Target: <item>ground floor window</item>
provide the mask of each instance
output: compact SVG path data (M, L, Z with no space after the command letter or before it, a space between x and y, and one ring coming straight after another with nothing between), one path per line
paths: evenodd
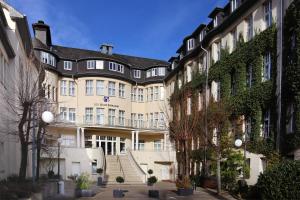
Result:
M156 151L160 151L162 148L161 140L155 140L154 143L154 150Z
M85 148L92 148L92 136L85 136Z
M96 159L91 163L92 167L92 174L96 174L97 172L97 160Z
M143 140L139 140L139 146L138 144L139 150L144 150L145 148L145 141Z
M61 145L64 146L74 147L76 144L75 140L75 136L73 135L63 135L61 136L62 140Z

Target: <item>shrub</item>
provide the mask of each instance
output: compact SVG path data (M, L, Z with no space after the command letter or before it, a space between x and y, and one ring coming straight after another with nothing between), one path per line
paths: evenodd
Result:
M124 183L124 181L125 181L123 177L119 176L117 177L116 178L116 182L121 183L119 184Z
M81 190L88 189L90 185L89 176L87 173L83 173L77 178L76 183L76 187L79 189L83 189Z
M19 181L19 176L15 174L13 174L7 177L7 179L8 182L14 182L14 183Z
M148 172L149 175L153 174L153 170L151 169L149 169Z
M148 183L151 185L155 184L157 182L157 178L154 176L152 176L148 178Z
M55 174L53 170L49 170L51 171L48 171L48 178L53 178Z
M102 174L103 173L103 169L101 168L97 168L96 172L99 174Z
M280 163L269 168L262 174L258 177L257 187L262 199L274 200L281 199L299 199L300 193L300 161L284 161Z
M186 175L185 177L182 178L184 179L177 179L176 182L176 187L178 188L182 188L187 189L192 188L192 186L190 180Z

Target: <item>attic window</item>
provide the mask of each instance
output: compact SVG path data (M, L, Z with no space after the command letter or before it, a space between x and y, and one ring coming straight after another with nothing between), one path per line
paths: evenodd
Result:
M192 39L187 40L187 50L189 51L193 49L194 49L195 45L195 41L194 38L190 38Z
M232 12L238 8L240 4L240 0L231 0L231 12Z
M200 32L199 37L199 41L202 42L202 40L203 40L205 35L205 31L204 30Z
M133 70L134 78L141 78L141 70Z
M218 25L218 16L215 16L214 20L213 21L214 28L215 27L219 26Z

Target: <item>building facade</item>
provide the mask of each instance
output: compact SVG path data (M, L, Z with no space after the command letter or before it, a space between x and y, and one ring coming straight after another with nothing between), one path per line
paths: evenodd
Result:
M276 138L282 131L278 129L277 120L280 115L276 114L281 106L279 99L281 83L282 62L279 60L283 53L280 44L283 35L279 35L282 27L284 12L292 1L262 0L249 1L245 0L230 0L223 8L215 8L209 15L211 22L199 25L192 34L184 38L183 43L177 51L178 55L170 59L172 70L166 79L166 92L171 100L175 98L184 91L191 90L193 94L198 96L193 99L192 95L185 97L184 105L173 103L172 107L175 112L173 113L174 119L180 121L180 116L177 112L179 107L185 107L187 111L198 108L199 112L205 112L209 102L224 102L231 106L232 110L230 114L232 118L229 134L236 138L240 138L248 144L246 158L250 168L250 177L246 180L250 184L255 184L258 176L264 170L267 162L264 150L252 148L251 144L266 146L269 144L272 148L276 146ZM200 142L193 139L192 143L196 143L192 150L200 148ZM217 133L214 131L212 141L216 142ZM284 126L281 121L279 127Z
M129 156L143 180L147 169L152 169L159 179L173 179L175 163L174 152L168 139L167 120L165 113L167 106L163 79L168 75L168 62L157 60L117 54L112 52L113 46L106 44L102 45L99 51L93 51L59 46L51 44L51 35L49 26L40 21L33 25L35 37L33 42L36 53L46 70L46 75L44 84L45 95L53 104L53 112L57 114L55 123L49 127L48 132L53 137L46 140L56 146L57 138L61 138L62 151L61 170L64 179L72 175L87 172L96 177L95 169L105 167L103 163L108 162L107 157L113 158L117 156L121 158ZM88 153L79 157L74 153L81 150ZM44 173L48 164L45 158ZM106 167L109 172L110 163ZM58 170L54 165L54 171Z

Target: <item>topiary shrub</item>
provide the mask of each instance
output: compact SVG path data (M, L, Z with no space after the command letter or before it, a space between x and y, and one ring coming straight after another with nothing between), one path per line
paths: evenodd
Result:
M299 199L300 195L300 161L284 161L276 165L273 165L271 168L267 169L265 173L261 174L258 179L258 181L256 185L261 196L261 199L273 200L284 199Z

